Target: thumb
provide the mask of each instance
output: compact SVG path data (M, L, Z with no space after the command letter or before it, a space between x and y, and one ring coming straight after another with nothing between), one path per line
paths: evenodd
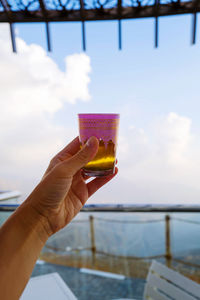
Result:
M98 150L99 143L97 138L93 136L92 137L91 136L85 145L84 145L82 149L64 163L67 169L68 173L68 174L73 175L83 167L90 161L94 158Z

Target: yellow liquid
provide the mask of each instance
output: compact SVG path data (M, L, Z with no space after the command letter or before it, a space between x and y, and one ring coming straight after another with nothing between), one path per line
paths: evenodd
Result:
M112 169L114 166L115 161L115 157L109 156L108 157L104 157L97 159L95 159L90 162L85 166L84 167L85 169L94 170L103 170Z
M113 142L111 141L108 142L106 146L102 140L100 140L99 143L99 148L97 153L94 159L84 166L84 169L89 170L98 171L105 170L109 170L114 168L115 160L115 146Z

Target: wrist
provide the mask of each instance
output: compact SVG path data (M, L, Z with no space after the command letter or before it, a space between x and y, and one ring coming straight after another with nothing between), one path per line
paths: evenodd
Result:
M38 213L36 209L32 206L30 202L24 202L24 203L20 205L20 206L16 211L17 216L18 214L19 221L21 226L31 234L36 235L36 237L40 240L42 244L45 244L48 238L50 237L51 233L48 222L47 218Z

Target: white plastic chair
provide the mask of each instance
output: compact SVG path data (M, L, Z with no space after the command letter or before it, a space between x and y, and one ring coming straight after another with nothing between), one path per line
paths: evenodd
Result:
M147 278L147 280L143 297L144 300L195 300L200 299L200 285L177 272L167 267L166 266L155 261L153 261L150 268ZM114 299L117 300L126 300L124 299ZM133 298L129 300L134 300ZM128 300L130 299L125 299Z
M193 281L187 278L175 271L170 269L164 265L157 262L153 261L148 274L147 278L147 282L145 286L144 296L144 300L167 300L171 299L176 300L193 300L200 299L200 285Z
M20 296L20 300L78 300L58 273L49 273L51 274L42 275L35 277L31 278L28 283L21 297Z

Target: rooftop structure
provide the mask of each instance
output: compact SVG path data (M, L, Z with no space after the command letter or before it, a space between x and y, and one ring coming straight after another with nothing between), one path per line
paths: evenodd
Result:
M86 51L86 39L85 22L87 21L104 20L116 20L118 23L119 49L122 49L122 28L121 30L122 20L127 19L146 18L151 17L155 18L155 38L154 43L156 48L158 45L159 17L184 14L193 14L192 35L192 45L196 42L197 13L200 11L200 0L118 0L0 0L0 22L6 22L10 24L10 31L13 51L16 52L15 35L13 25L14 23L33 22L44 22L46 25L47 47L48 51L52 49L51 44L49 22L58 22L79 21L82 25L82 40L83 50Z

